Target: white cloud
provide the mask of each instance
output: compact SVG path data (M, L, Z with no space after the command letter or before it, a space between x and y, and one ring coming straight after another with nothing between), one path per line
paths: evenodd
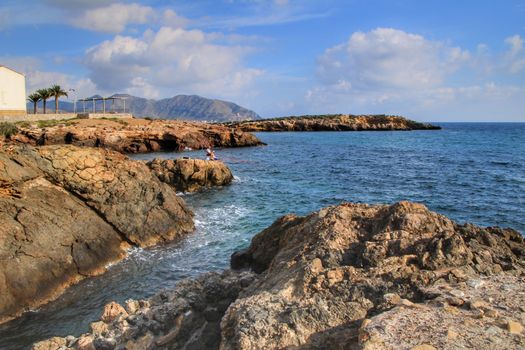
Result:
M161 92L165 95L176 92L193 93L211 93L217 96L230 96L240 93L253 82L256 77L262 74L261 70L243 67L244 57L253 50L248 46L220 44L214 41L218 36L209 35L199 30L187 30L180 28L161 27L158 31L147 30L140 38L119 35L88 50L84 62L89 71L91 80L103 91L123 91L156 98Z
M402 88L424 88L436 86L442 83L445 77L456 70L469 56L468 52L456 47L452 47L440 42L428 40L419 35L411 34L400 30L385 28L379 28L367 33L359 32L354 33L346 43L327 49L323 55L318 59L318 76L325 84L336 85L344 81L355 89Z
M145 24L155 19L156 14L154 9L148 6L144 6L137 4L127 4L118 3L107 6L84 10L80 16L73 17L70 23L75 26L90 30L112 33L119 33L125 30L128 25L133 24Z
M179 15L174 11L170 9L166 9L162 14L161 23L165 26L176 28L180 28L185 27L190 23L190 22L191 21L184 17Z
M522 81L517 80L516 75L525 68L523 41L517 34L504 40L509 49L494 55L486 44L480 44L474 54L441 41L428 40L422 36L394 29L379 28L366 33L360 32L353 33L347 42L328 49L317 59L317 72L318 82L306 91L304 97L310 112L386 113L407 115L416 119L450 120L456 117L460 120L495 120L504 111L506 120L522 120L525 107L525 87Z
M72 11L77 11L81 9L89 8L100 7L116 2L116 0L44 0L43 2L44 4L64 9L64 8L74 10Z
M509 72L514 74L520 72L525 69L525 56L523 48L523 40L520 35L515 35L505 39L505 43L510 46L509 50L506 54L506 59Z

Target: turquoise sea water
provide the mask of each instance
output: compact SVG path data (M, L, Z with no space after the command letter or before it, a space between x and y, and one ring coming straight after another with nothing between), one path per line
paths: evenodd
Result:
M410 200L424 203L431 209L446 215L459 222L472 222L479 225L511 227L525 234L525 123L454 123L443 125L442 131L373 132L263 133L257 134L269 146L218 150L217 155L230 166L237 178L231 186L183 196L196 212L196 232L180 242L147 250L135 249L126 260L109 268L105 275L85 280L67 291L62 297L39 310L0 327L0 349L25 349L34 341L56 335L79 334L88 330L89 323L97 319L104 304L112 300L121 302L129 298L149 297L160 289L172 287L182 278L228 267L230 253L248 245L252 236L269 225L279 216L290 212L302 214L344 201L375 203L390 203L401 200ZM186 156L204 158L203 151L198 152L145 154L133 157L139 159L166 158Z

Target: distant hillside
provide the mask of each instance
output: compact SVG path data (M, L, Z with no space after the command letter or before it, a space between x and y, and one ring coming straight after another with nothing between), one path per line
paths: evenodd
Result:
M131 112L135 117L146 117L166 119L185 119L190 120L222 122L260 119L259 115L253 111L240 106L234 103L220 100L206 98L195 95L179 95L169 98L158 100L149 99L123 94L116 94L112 96L126 98L126 110ZM59 101L59 110L73 112L73 102ZM54 102L48 99L48 114L54 110ZM82 103L77 103L77 111L82 111L83 107ZM92 103L86 103L86 110L92 110ZM102 110L102 102L97 102L97 109ZM122 102L116 102L116 108L122 108ZM111 107L111 102L107 102L106 107L108 111ZM32 111L33 107L32 104L28 104L28 111Z

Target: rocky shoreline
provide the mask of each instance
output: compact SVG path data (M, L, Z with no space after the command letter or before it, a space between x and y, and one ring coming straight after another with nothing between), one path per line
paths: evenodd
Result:
M188 149L203 149L209 147L242 147L264 145L261 141L252 134L223 126L200 122L194 122L175 120L157 120L135 119L118 120L100 119L76 119L49 123L19 123L17 127L19 132L11 137L11 142L33 145L34 146L64 144L70 144L78 146L101 147L124 153L141 153L163 151L182 151Z
M525 239L516 231L491 227L483 228L468 224L458 224L420 204L401 202L393 205L372 205L348 203L326 208L303 217L288 215L276 220L272 225L255 236L247 249L234 253L231 259L232 270L206 274L194 279L183 280L172 290L160 292L148 300L128 300L124 306L113 303L106 305L99 321L92 323L90 331L80 336L57 337L35 344L32 349L283 349L451 349L466 348L489 349L522 349L525 345L525 292Z
M0 323L10 320L29 309L37 307L55 298L71 285L86 277L103 273L107 264L120 260L126 256L129 247L146 247L173 240L192 232L194 228L193 214L182 199L176 195L176 191L195 190L220 184L224 185L231 181L231 172L223 163L187 159L180 161L156 161L152 171L145 163L131 160L123 154L100 148L77 147L72 145L59 145L36 147L25 145L2 146L0 153L0 214L2 224L0 230ZM180 165L176 167L161 168L174 164ZM193 163L189 169L185 163ZM163 178L164 173L170 175Z
M375 115L356 115L339 114L335 115L317 115L297 116L269 119L221 123L222 125L246 132L310 131L399 131L422 130L439 130L441 127L425 123L421 123L397 116Z
M165 160L156 158L146 164L157 177L160 180L168 184L180 192L194 192L205 188L229 185L233 180L233 175L230 169L221 161L210 161L198 159L171 159Z

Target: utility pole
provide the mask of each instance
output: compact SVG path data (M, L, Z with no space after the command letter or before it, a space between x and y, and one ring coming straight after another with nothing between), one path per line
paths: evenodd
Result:
M69 89L69 91L73 93L74 97L74 112L76 115L76 90L74 89Z

